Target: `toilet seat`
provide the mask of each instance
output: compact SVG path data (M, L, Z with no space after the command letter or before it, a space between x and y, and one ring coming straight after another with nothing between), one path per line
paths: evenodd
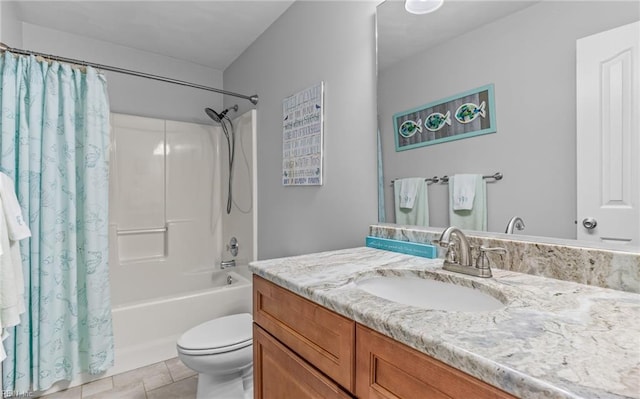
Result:
M184 354L189 355L211 355L229 352L241 349L252 345L252 315L247 313L243 313L217 318L194 327L187 331L178 339L177 344L178 350Z

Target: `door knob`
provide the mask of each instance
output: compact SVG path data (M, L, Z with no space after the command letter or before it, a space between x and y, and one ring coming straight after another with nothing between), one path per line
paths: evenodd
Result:
M594 229L597 225L597 220L593 218L589 217L583 219L582 224L585 228L590 230Z

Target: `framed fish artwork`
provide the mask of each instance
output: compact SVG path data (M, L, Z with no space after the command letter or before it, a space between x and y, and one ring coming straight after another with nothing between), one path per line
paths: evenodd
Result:
M490 84L470 90L402 112L393 115L394 132L396 147L396 151L400 151L496 132L496 117L494 95L494 84Z

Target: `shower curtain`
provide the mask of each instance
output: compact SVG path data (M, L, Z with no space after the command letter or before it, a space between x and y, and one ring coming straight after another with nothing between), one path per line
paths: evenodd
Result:
M78 373L100 374L113 365L113 340L110 303L108 257L108 207L109 109L105 78L95 70L10 54L6 51L0 59L0 128L0 169L15 181L17 196L32 233L32 238L20 242L25 281L26 313L22 315L20 325L8 331L10 335L3 341L8 357L3 363L3 392L19 396L31 391L44 390L59 380L70 380Z

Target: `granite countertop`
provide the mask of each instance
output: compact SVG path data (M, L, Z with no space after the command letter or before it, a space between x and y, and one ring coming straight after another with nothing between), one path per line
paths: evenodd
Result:
M485 279L442 271L442 259L427 259L365 247L253 262L249 266L255 274L366 326L521 398L640 398L640 295L493 268L494 278ZM374 275L422 276L472 287L492 294L507 305L502 309L488 312L462 312L431 310L396 303L374 296L356 288L352 281Z

